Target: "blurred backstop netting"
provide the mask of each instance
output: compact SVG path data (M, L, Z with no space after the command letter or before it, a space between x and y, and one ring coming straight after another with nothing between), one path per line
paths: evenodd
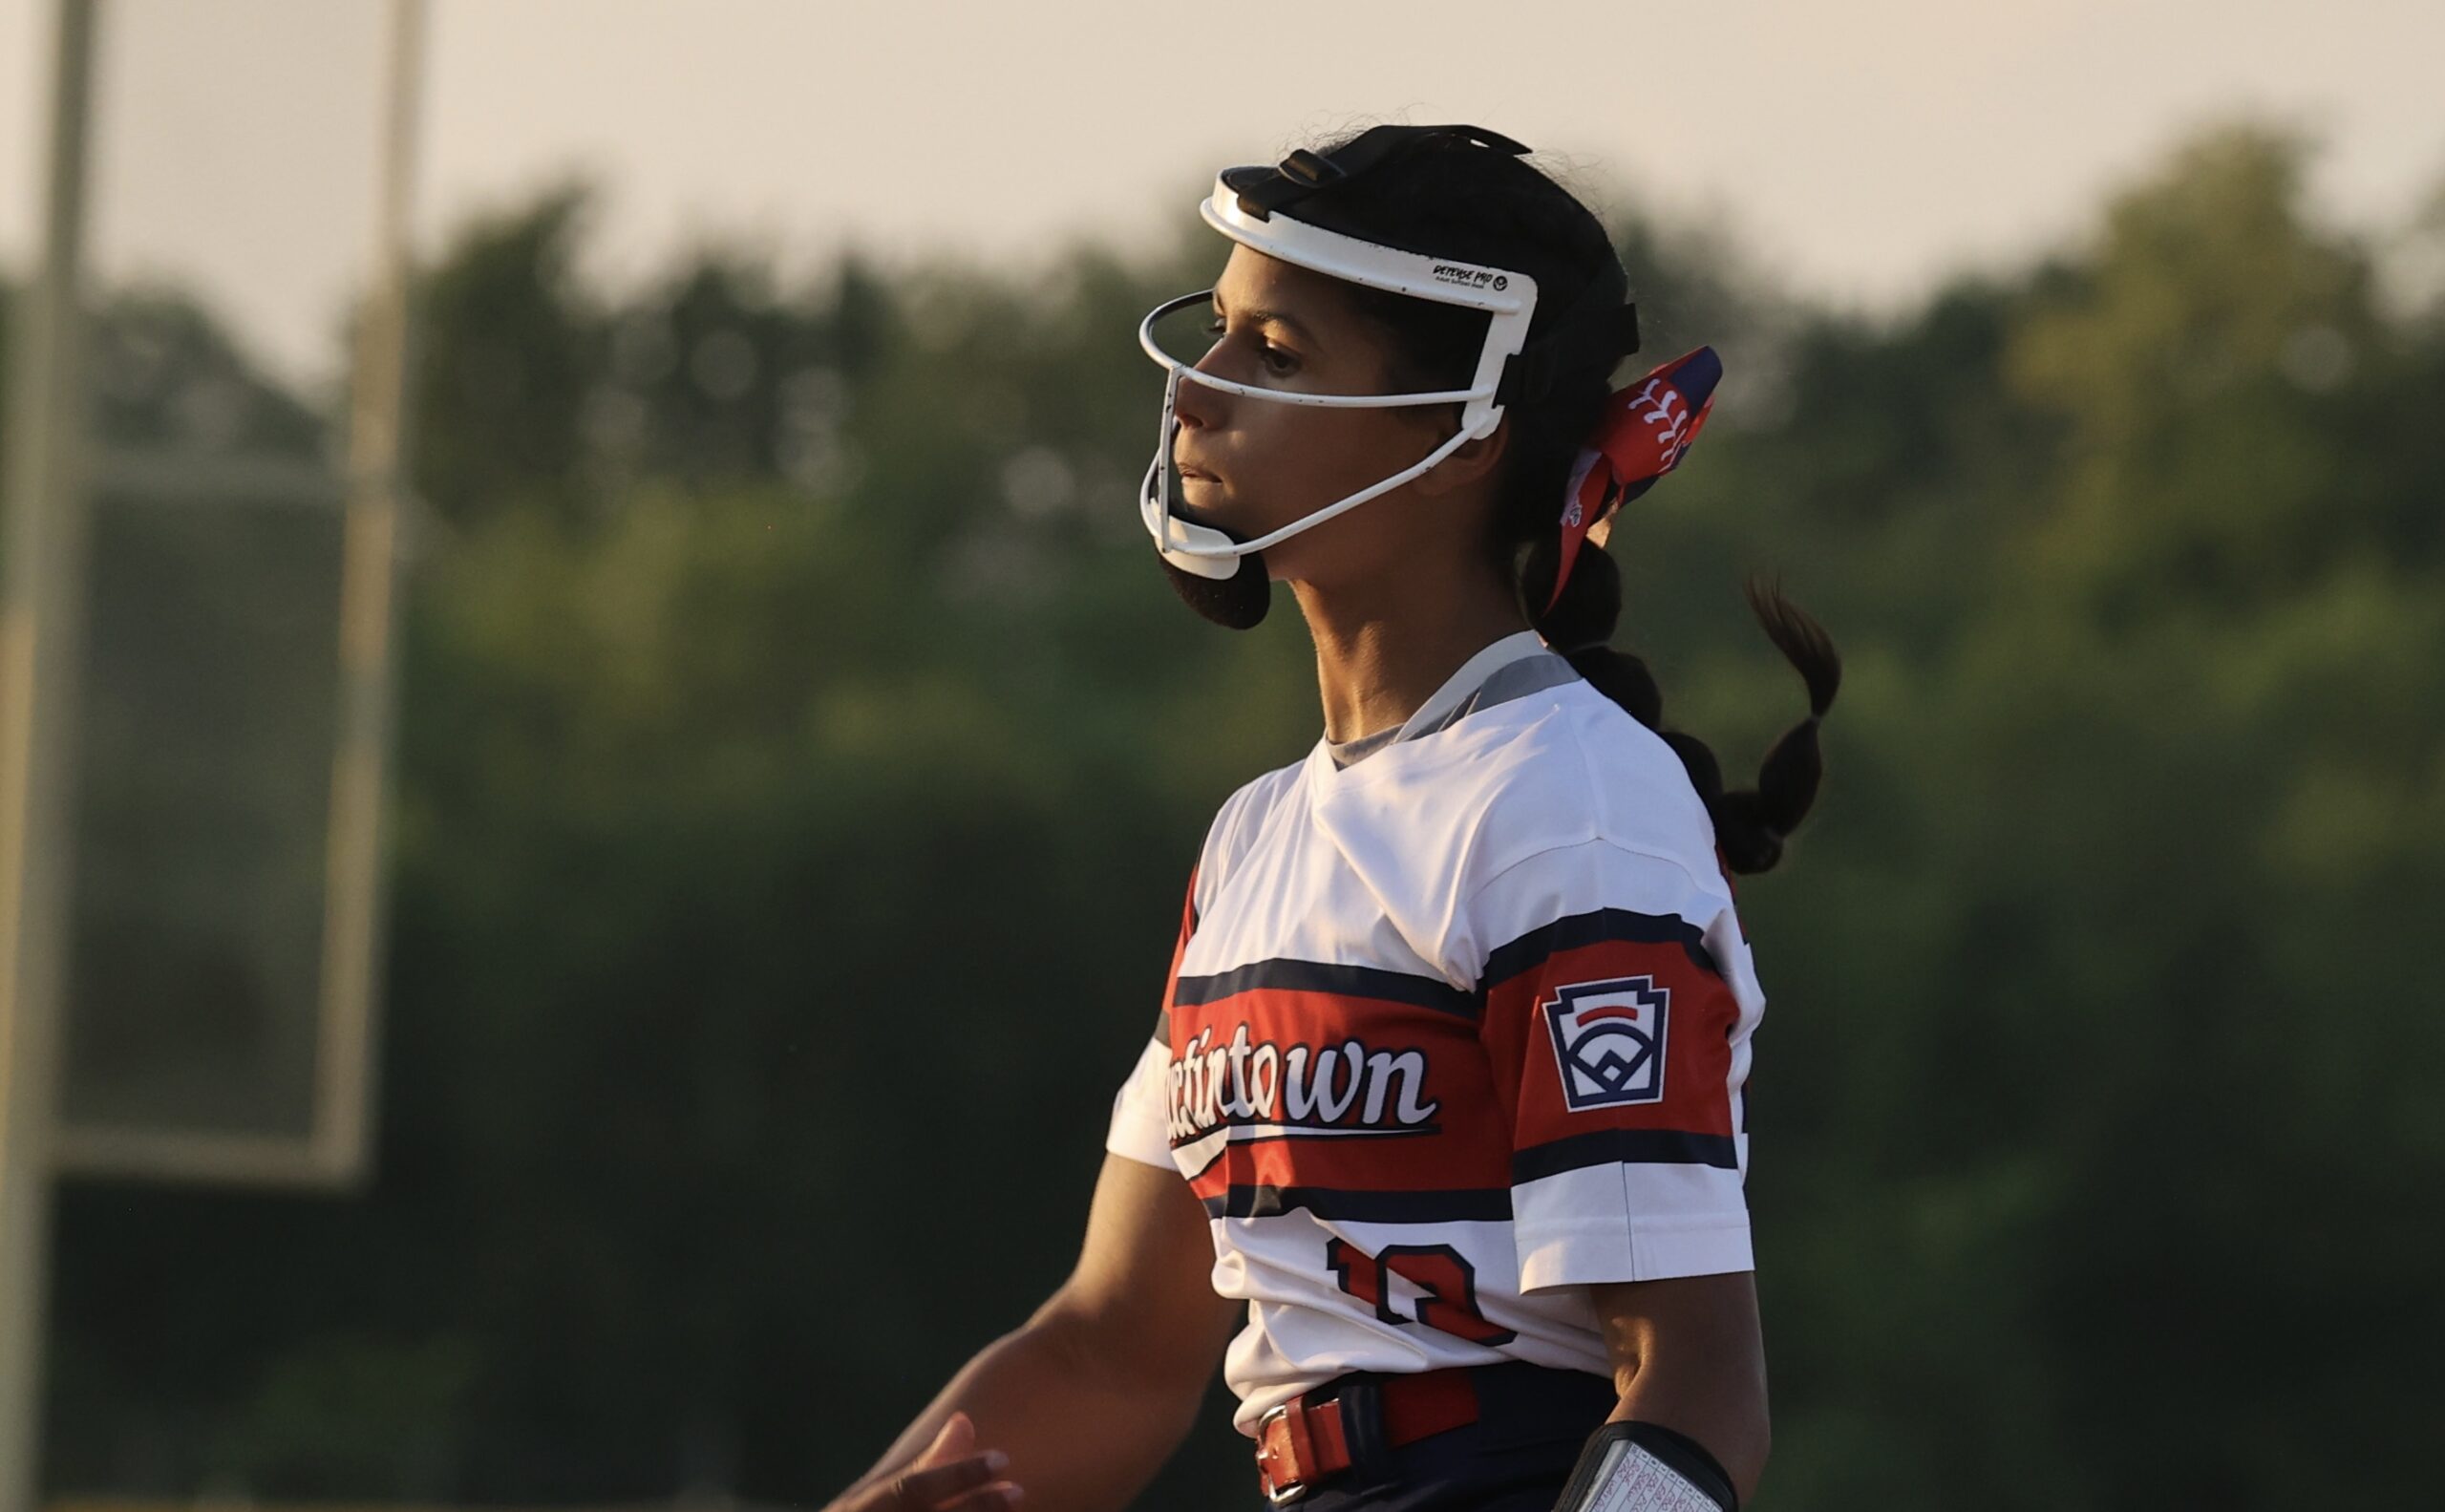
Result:
M392 0L105 0L96 12L85 266L86 543L63 974L57 1168L86 1174L329 1183L357 1176L369 1119L379 899L378 823L388 722L402 292L400 239L416 11Z

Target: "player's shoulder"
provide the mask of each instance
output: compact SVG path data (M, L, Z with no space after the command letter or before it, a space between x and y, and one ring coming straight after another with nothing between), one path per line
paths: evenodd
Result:
M1196 905L1202 913L1213 891L1245 855L1269 818L1288 799L1298 785L1306 763L1296 762L1264 773L1239 787L1218 807L1200 852Z
M1611 908L1685 917L1710 915L1731 900L1715 856L1712 820L1672 747L1584 680L1573 677L1539 693L1471 714L1429 739L1388 749L1327 781L1315 803L1319 821L1414 945L1458 977L1514 931L1564 916Z
M1584 805L1591 839L1672 862L1703 884L1720 881L1712 820L1679 755L1664 738L1584 680L1572 684L1566 708L1569 716L1545 756L1547 780L1522 785L1516 800L1527 807L1562 800ZM1576 782L1570 775L1571 764L1559 748L1565 737L1576 749Z
M1712 927L1733 909L1733 895L1716 854L1713 823L1683 762L1669 744L1583 679L1563 692L1551 715L1515 743L1520 755L1487 793L1476 841L1465 858L1443 950L1456 966L1478 962L1480 970L1529 942L1574 929L1607 936L1626 931L1673 938Z
M1468 889L1538 854L1595 841L1655 857L1707 878L1715 873L1713 826L1682 761L1668 743L1583 679L1574 676L1536 694L1468 715L1429 739L1397 745L1329 778L1318 798L1318 811L1340 836L1370 848L1390 844L1414 848L1414 861L1434 862Z

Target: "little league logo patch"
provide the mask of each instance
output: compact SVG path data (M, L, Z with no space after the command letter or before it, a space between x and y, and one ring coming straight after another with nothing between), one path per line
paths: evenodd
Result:
M1567 1111L1660 1102L1663 1096L1669 990L1644 975L1565 986L1541 1005L1552 1037Z

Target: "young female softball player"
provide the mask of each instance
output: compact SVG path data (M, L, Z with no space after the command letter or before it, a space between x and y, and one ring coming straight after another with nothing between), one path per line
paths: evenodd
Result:
M1604 548L1612 511L1677 464L1705 421L1720 365L1701 348L1616 392L1611 375L1638 342L1624 272L1598 220L1501 137L1474 127L1388 127L1220 178L1201 213L1235 244L1217 286L1150 314L1140 340L1169 373L1160 438L1140 504L1167 573L1201 614L1242 628L1264 617L1273 579L1288 582L1314 641L1326 735L1303 761L1254 779L1222 806L1193 873L1164 1012L1116 1105L1077 1270L1028 1324L982 1352L835 1509L1123 1508L1182 1438L1220 1355L1266 1501L1327 1512L1712 1512L1751 1494L1768 1451L1766 1393L1744 1185L1743 1090L1762 1002L1729 877L1772 867L1818 783L1816 726L1834 699L1839 664L1820 628L1774 592L1752 588L1752 607L1807 684L1811 713L1775 746L1755 788L1727 792L1706 746L1662 725L1659 692L1638 658L1610 649L1621 582ZM1163 333L1189 308L1205 331L1192 364Z

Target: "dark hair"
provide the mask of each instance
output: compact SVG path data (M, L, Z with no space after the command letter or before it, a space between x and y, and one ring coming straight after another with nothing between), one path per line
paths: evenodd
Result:
M1824 630L1772 585L1753 577L1744 586L1753 613L1806 683L1811 713L1774 744L1754 788L1727 792L1712 751L1695 735L1663 726L1661 691L1640 656L1609 647L1623 603L1619 567L1592 540L1579 553L1561 597L1547 612L1558 564L1560 506L1577 454L1600 417L1620 355L1612 326L1589 320L1583 329L1558 329L1564 309L1609 310L1627 300L1627 277L1601 221L1570 192L1522 159L1444 137L1428 138L1378 166L1300 202L1299 219L1404 249L1525 272L1537 281L1538 299L1527 340L1554 351L1542 380L1511 399L1504 412L1509 437L1486 545L1514 585L1532 625L1585 679L1673 747L1704 801L1728 865L1737 874L1768 871L1812 804L1822 772L1816 731L1839 688L1840 661ZM1387 330L1401 386L1424 390L1466 387L1487 326L1482 312L1349 285L1354 308ZM1329 156L1346 139L1309 149Z

